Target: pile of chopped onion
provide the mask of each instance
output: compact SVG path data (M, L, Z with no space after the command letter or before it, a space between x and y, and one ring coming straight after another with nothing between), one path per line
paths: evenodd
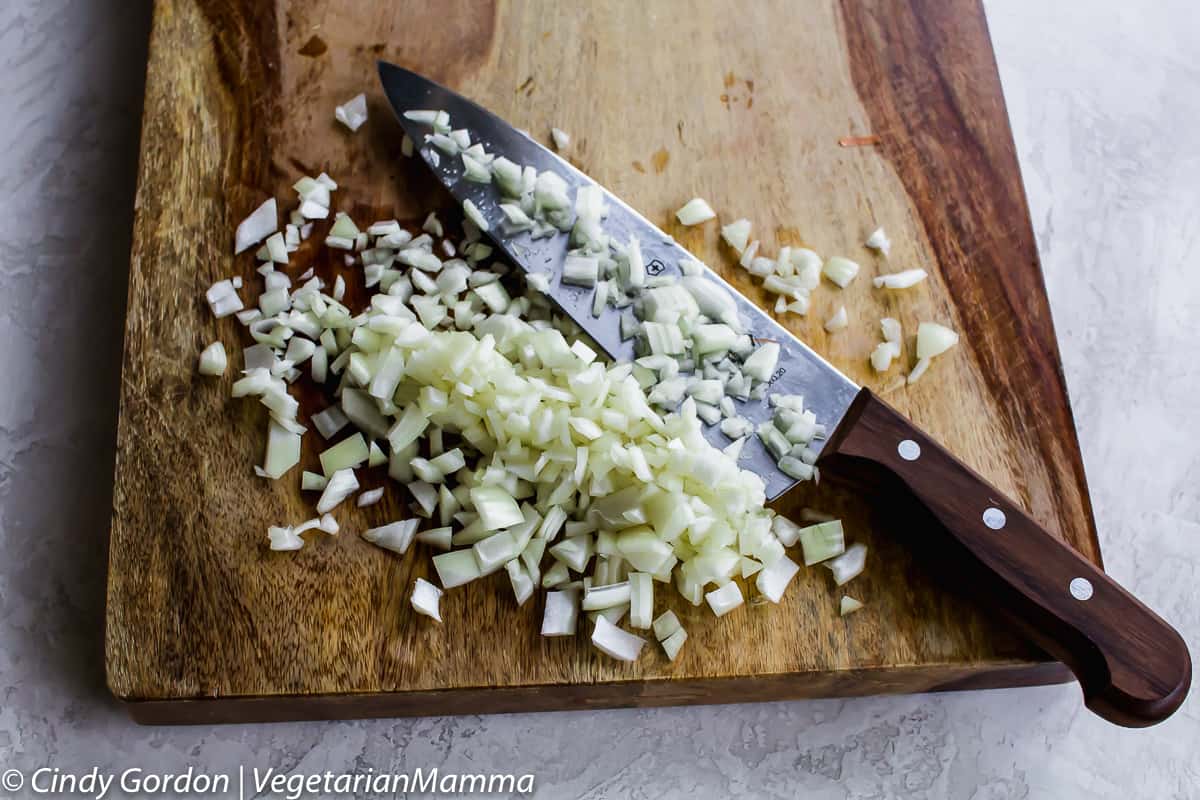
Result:
M415 541L439 551L432 562L443 589L419 579L412 595L413 608L440 621L441 592L503 570L520 606L540 587L546 590L542 635L574 635L580 610L590 616L594 646L617 659L635 660L645 640L618 628L652 629L673 661L687 636L671 612L655 616L656 584L673 588L694 606L706 603L720 617L746 602L737 578L753 578L758 595L776 604L800 567L784 554L788 546L818 547L841 585L862 570L862 559L815 535L766 509L763 479L738 467L737 457L747 436L758 435L788 474L802 481L816 476L811 441L826 433L799 396L770 395L774 418L756 427L737 413L736 401L763 400L779 357L779 344L750 339L725 288L700 276L697 263L680 264L685 277L664 282L647 276L638 241L614 242L602 228L607 209L597 187L583 187L571 198L564 180L487 153L441 111L412 111L405 115L432 126L425 142L447 157L457 157L502 194L507 224L540 236L568 235L572 246L561 276L518 276L479 238L488 221L465 203L464 238L452 243L433 214L417 236L393 219L360 225L337 211L323 241L359 268L370 295L369 306L356 312L341 302L346 286L340 275L332 288L310 270L296 281L277 268L312 232L312 220L329 218L336 184L324 174L296 182L298 205L284 231L268 230L261 207L238 229L237 248L267 240L257 254L265 290L246 314L233 281L220 282L207 293L215 315L236 313L255 343L243 350L243 375L232 386L234 397L256 397L269 413L262 476L277 480L299 464L304 426L288 387L304 375L329 388L334 402L308 419L327 445L320 455L320 472L302 472L301 488L319 494L316 520L269 530L271 549L300 550L305 530L337 531L331 512L353 496L359 507L379 502L384 491L362 469L382 465L408 496L412 516L362 533L367 542L404 555ZM627 335L636 337L640 357L633 363L606 364L586 337L539 292L554 278L595 289L597 305L628 309ZM779 280L818 281L822 262L813 255ZM707 443L703 426L719 424L732 443L722 450ZM223 373L215 343L201 358L204 374ZM680 212L681 221L712 217L694 202Z

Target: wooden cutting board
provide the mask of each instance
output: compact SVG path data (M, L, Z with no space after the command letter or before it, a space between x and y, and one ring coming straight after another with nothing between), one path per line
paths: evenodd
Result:
M634 666L606 659L586 641L539 638L540 602L516 608L504 574L447 593L441 627L415 615L407 603L412 581L430 573L429 553L419 546L401 558L365 544L356 533L404 514L399 490L368 510L337 509L343 532L288 554L267 551L266 528L311 517L313 498L298 492L298 469L276 483L253 477L264 448L265 409L228 396L246 336L233 319L215 321L202 298L207 285L237 274L258 294L252 258L231 256L235 224L269 195L286 200L298 175L326 170L342 184L334 204L361 222L452 206L415 163L399 158L399 133L377 86L375 63L380 57L429 74L544 138L553 124L574 135L568 154L582 168L668 230L753 298L769 300L718 244L717 224L681 230L670 213L694 194L709 199L725 221L748 216L766 253L799 243L861 261L864 273L847 290L820 287L808 318L789 317L794 330L856 380L875 389L1086 556L1100 562L1093 519L1019 170L979 0L760 0L756 2L427 2L158 0L150 51L130 284L108 589L107 670L111 689L143 723L476 712L715 702L1060 682L1069 674L995 620L975 598L951 592L909 549L930 523L863 475L834 475L785 499L783 510L812 506L844 516L849 538L871 546L866 573L847 587L868 608L843 620L827 570L804 569L780 606L748 605L723 619L673 601L691 637L674 665L653 645ZM913 335L919 320L938 320L962 332L962 342L912 388L893 387L913 360ZM880 377L866 366L883 315L901 319L906 335L902 366ZM196 375L196 355L216 338L233 352L231 372L219 380ZM361 91L368 93L371 119L354 135L333 121L333 107ZM916 290L887 293L870 286L875 274L917 266L932 273ZM308 245L288 265L293 276L312 266L329 279L341 264ZM861 245L878 223L895 241L887 262ZM828 336L820 325L840 303L850 313L850 329ZM314 435L306 437L305 468L316 462ZM305 414L320 406L306 395Z

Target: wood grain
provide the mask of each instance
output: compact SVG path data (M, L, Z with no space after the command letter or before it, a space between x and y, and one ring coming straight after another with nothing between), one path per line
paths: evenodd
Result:
M858 473L834 474L783 501L785 511L811 505L844 517L850 537L872 547L866 573L850 586L868 610L842 620L827 570L805 569L781 606L748 606L723 619L673 603L692 637L675 665L650 648L636 665L613 663L579 640L537 637L538 604L518 609L501 578L448 593L442 627L414 617L406 602L411 581L431 568L422 548L400 559L363 543L355 533L401 514L399 491L371 509L338 509L344 532L287 555L265 549L266 526L311 517L312 497L301 497L296 474L273 484L252 477L262 454L266 418L257 404L228 399L232 377L202 380L193 369L201 346L218 337L234 350L245 342L235 321L213 321L201 296L212 281L238 273L256 287L252 259L230 255L235 224L267 196L287 198L297 174L325 169L342 184L335 204L360 220L394 215L407 220L450 202L416 164L399 158L399 136L373 77L377 57L420 70L544 138L553 124L572 133L571 160L677 237L754 299L768 300L718 245L717 225L680 229L670 213L692 195L706 196L724 218L750 217L767 253L798 242L862 262L862 276L845 291L821 287L808 318L791 318L795 331L857 381L874 388L1086 558L1099 564L1095 532L1025 202L981 9L976 0L888 2L594 2L421 2L158 0L152 36L131 270L108 591L107 668L113 694L142 707L145 721L236 718L239 697L263 716L477 711L752 699L1059 681L1068 674L972 599L950 594L904 543L928 521L917 511L899 513L887 486ZM933 319L965 331L964 341L913 388L888 391L897 375L875 376L866 364L882 315L902 320L907 366L918 320ZM932 272L927 284L901 294L873 290L870 277L917 264ZM354 136L333 122L333 106L367 89L371 120ZM327 279L342 267L308 245L288 265L293 276L312 265ZM860 244L878 223L896 242L889 262ZM851 312L851 328L829 336L820 323L841 303ZM878 134L878 145L843 147L839 138ZM321 407L319 392L301 398L305 414ZM317 461L309 435L302 463Z

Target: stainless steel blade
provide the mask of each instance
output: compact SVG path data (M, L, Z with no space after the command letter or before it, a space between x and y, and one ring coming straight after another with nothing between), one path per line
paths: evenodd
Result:
M384 89L400 123L423 159L458 201L470 199L489 222L488 236L519 266L528 272L543 272L551 276L550 295L570 317L614 359L630 360L635 357L633 340L620 338L620 311L608 306L599 318L592 315L592 290L563 284L557 279L568 247L567 234L533 240L528 232L506 235L496 187L464 180L462 158L445 156L423 140L430 128L404 118L403 111L420 109L445 110L454 128L468 130L472 141L482 143L487 152L503 156L516 163L554 171L568 183L572 193L581 186L597 184L565 160L481 106L413 72L382 61L378 66ZM770 382L771 392L803 395L806 405L831 434L858 392L859 387L708 268L703 275L732 294L747 330L756 340L774 340L782 346L778 366ZM604 190L610 211L603 228L616 240L624 243L637 236L650 275L680 275L679 262L695 257L612 193ZM773 499L794 485L796 481L779 470L773 457L757 437L751 437L742 450L741 465L763 477L768 499ZM738 402L738 412L756 424L768 420L773 414L766 400ZM707 439L721 448L731 443L715 425L706 427ZM824 441L817 440L810 445L819 452Z

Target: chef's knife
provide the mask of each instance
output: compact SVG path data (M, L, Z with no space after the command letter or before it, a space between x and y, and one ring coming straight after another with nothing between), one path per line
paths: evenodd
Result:
M1073 669L1092 711L1119 724L1142 727L1166 718L1183 702L1190 684L1191 666L1186 644L1175 630L1096 567L1048 532L983 479L866 388L860 388L709 269L702 274L733 296L748 333L756 339L778 341L782 351L769 390L800 395L831 435L810 445L820 453L819 465L838 458L865 461L889 471L936 519L950 538L944 551L962 554L955 567L979 579L981 588L1042 647ZM430 128L403 117L406 110L446 110L455 129L464 129L491 154L560 175L573 191L595 182L527 135L475 103L409 70L380 62L382 85L400 122L422 158L459 202L470 199L489 223L488 236L526 273L546 273L551 298L614 359L633 359L633 341L620 336L618 311L609 307L598 318L592 315L591 290L564 284L558 279L567 248L567 234L533 240L529 232L506 233L496 187L464 180L462 159L440 153L425 140ZM648 274L676 276L690 253L614 195L604 191L610 211L603 228L616 242L639 238ZM754 436L743 449L742 466L762 475L771 499L794 485ZM738 403L738 413L757 423L770 418L772 411L764 400ZM706 433L718 447L729 443L714 425Z

